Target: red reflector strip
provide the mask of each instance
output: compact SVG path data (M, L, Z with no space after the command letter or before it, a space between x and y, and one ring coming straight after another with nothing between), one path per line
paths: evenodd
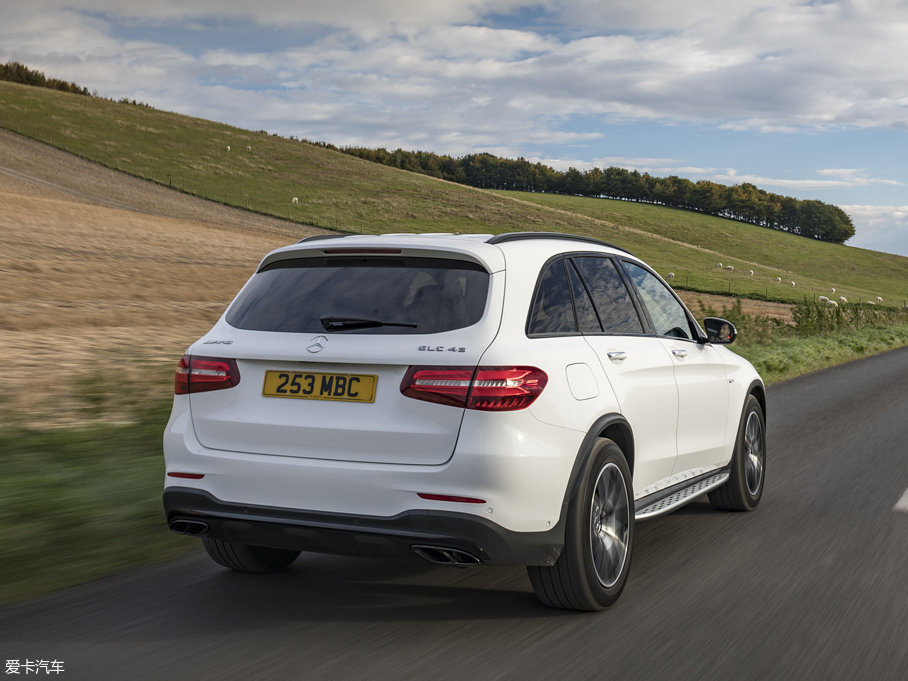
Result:
M202 479L204 476L204 474L193 473L175 472L168 472L167 475L169 477L189 479Z
M428 500L443 501L447 502L462 503L482 504L486 503L485 500L469 497L448 495L425 493L418 493L418 497Z
M373 248L362 248L358 249L352 248L343 249L339 248L337 249L325 249L323 252L328 255L368 254L401 254L401 249Z

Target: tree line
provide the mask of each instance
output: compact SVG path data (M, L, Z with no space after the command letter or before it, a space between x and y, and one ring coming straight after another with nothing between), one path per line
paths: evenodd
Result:
M661 205L723 217L833 243L843 243L855 233L851 218L838 207L815 200L802 200L765 191L750 183L728 186L705 180L695 182L676 176L661 177L617 167L597 168L581 171L572 167L563 173L540 163L532 163L522 158L515 160L500 158L487 153L471 154L457 158L428 152L347 147L339 148L329 144L321 145L367 160L480 188L553 193L623 200Z
M81 95L90 95L89 90L74 83L65 81L55 78L46 78L43 72L32 69L16 61L8 61L7 63L0 65L0 80L7 81L39 87L43 87Z

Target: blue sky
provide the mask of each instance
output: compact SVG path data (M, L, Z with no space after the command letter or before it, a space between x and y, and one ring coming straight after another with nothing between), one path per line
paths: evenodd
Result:
M908 3L903 0L684 0L548 0L543 3L520 0L242 0L3 0L0 30L0 61L16 60L109 97L137 99L159 108L284 135L345 145L429 150L456 156L479 151L543 162L559 169L616 166L731 184L751 182L768 191L836 204L852 216L857 232L850 245L908 255Z

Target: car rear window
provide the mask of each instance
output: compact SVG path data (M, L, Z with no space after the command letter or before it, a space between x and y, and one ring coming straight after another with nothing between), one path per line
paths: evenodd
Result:
M416 326L384 326L333 329L334 333L375 334L424 334L444 332L469 326L479 321L485 310L489 284L489 273L476 263L454 259L378 256L330 256L276 261L264 267L255 274L228 310L226 321L237 328L266 331L306 333L326 333L322 318L368 319Z

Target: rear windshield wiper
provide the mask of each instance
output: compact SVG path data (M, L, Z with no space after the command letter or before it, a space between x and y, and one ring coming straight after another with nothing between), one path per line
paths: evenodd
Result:
M416 323L393 321L381 320L373 318L342 316L322 316L320 319L322 326L328 331L351 329L373 328L387 326L418 328Z

